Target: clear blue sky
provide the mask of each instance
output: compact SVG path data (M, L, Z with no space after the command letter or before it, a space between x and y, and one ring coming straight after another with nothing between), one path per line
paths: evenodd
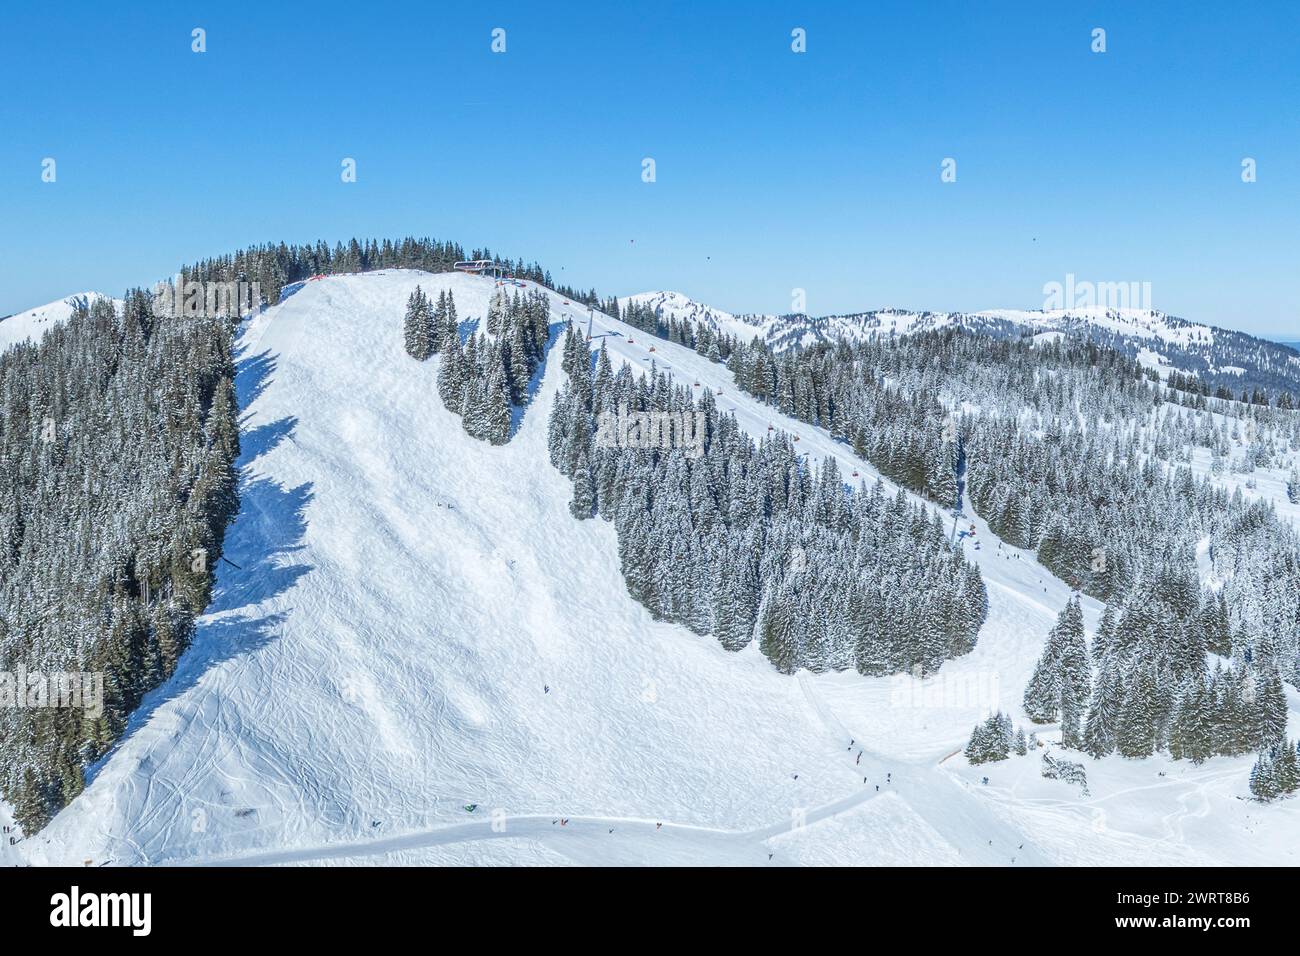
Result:
M184 262L261 241L426 234L540 261L561 278L609 294L673 288L731 311L789 311L792 287L804 288L812 314L890 306L943 309L1041 306L1046 281L1151 281L1155 308L1275 337L1300 339L1300 2L961 3L733 3L554 4L281 4L8 4L0 40L5 86L0 109L0 316L88 288L111 292L156 281ZM340 182L342 158L357 159L358 183ZM807 29L807 54L790 52L792 28ZM1258 161L1258 182L1241 183L1242 157ZM207 53L190 52L192 28L207 29ZM40 182L42 158L57 159L57 183ZM939 181L943 158L957 159L957 183ZM490 52L492 28L507 30L507 53ZM1092 28L1107 30L1107 53L1090 52ZM657 183L641 182L642 157L656 159Z

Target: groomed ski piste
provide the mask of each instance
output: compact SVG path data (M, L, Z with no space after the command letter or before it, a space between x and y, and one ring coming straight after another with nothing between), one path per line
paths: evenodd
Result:
M546 363L510 444L497 448L469 437L436 395L437 358L418 364L403 352L402 318L409 293L452 291L467 332L485 313L496 283L477 276L391 271L310 281L242 325L238 348L243 453L240 514L229 532L214 599L174 678L147 697L120 744L94 769L86 790L40 833L0 848L2 864L382 864L1033 865L1294 863L1300 840L1298 801L1262 806L1246 799L1251 758L1216 758L1199 767L1161 757L1137 761L1059 753L1054 727L1037 727L1045 749L974 768L960 754L975 723L998 707L1029 731L1019 700L1048 632L1072 591L1024 552L1004 546L972 515L991 610L975 650L924 679L777 673L752 644L738 654L650 615L626 594L612 524L569 516L570 484L548 464L546 418L564 377L556 357ZM835 454L845 475L871 484L878 473L822 431L786 418L738 391L725 367L595 312L592 347L604 343L612 358L709 390L755 439L772 427L795 434L811 461ZM1043 751L1086 763L1090 791L1039 776ZM554 339L568 318L586 330L589 310L550 292ZM1090 633L1101 608L1085 598Z

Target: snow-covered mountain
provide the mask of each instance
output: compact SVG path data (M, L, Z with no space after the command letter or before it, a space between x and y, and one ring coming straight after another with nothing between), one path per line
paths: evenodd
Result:
M689 322L701 322L710 327L747 341L756 335L768 339L778 334L786 325L790 317L762 314L736 315L698 302L678 292L664 291L644 293L618 299L620 310L632 304L650 308L666 320L674 319Z
M243 411L241 513L228 534L213 601L174 677L147 697L120 744L95 769L86 789L40 833L0 852L0 863L238 862L844 864L1295 863L1300 817L1292 806L1262 815L1241 799L1252 758L1218 758L1210 764L1110 757L1089 765L1089 793L1040 776L1037 756L972 768L958 755L976 721L998 707L1024 724L1020 695L1070 589L1024 552L1002 545L983 521L962 545L980 563L991 606L977 648L928 678L779 674L752 644L739 654L652 617L626 593L613 526L570 517L570 483L547 464L547 419L564 376L557 354L547 363L513 440L498 448L470 438L437 398L437 359L418 364L403 352L402 311L413 289L453 292L462 320L482 319L495 286L485 277L392 271L311 281L240 328L237 387ZM663 370L698 389L707 388L754 438L774 427L796 433L811 462L835 455L844 474L873 482L878 473L841 443L740 393L724 366L597 313L591 329L616 363ZM587 322L587 310L550 295L554 340L566 319ZM1094 629L1100 608L1084 598L1085 622Z
M49 329L66 320L76 308L89 306L99 299L109 298L100 293L91 291L75 294L54 302L8 316L0 318L0 353L15 343L26 341L37 341ZM121 300L114 300L119 306Z
M886 309L815 317L804 315L735 315L698 302L678 292L647 292L619 299L620 308L631 302L656 310L666 319L698 321L746 341L757 335L778 350L826 341L854 341L878 335L902 335L957 326L981 334L1005 337L1058 333L1080 337L1113 348L1153 368L1194 373L1213 386L1223 385L1238 394L1242 388L1285 389L1300 395L1300 350L1239 332L1196 323L1153 310L1095 308L1047 310L991 310L972 312L933 312Z

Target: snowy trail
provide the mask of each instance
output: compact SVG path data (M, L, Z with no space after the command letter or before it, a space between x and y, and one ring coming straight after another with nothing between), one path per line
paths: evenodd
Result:
M215 860L194 861L195 865L214 866L269 866L315 862L330 859L349 859L473 841L526 838L544 841L563 853L563 843L579 841L603 834L609 838L620 833L620 828L639 828L638 836L664 841L680 835L686 842L688 851L702 843L743 843L750 834L639 818L582 816L566 818L567 824L559 826L556 815L535 815L508 818L495 825L490 820L454 825L383 839L346 844L303 848ZM756 856L762 848L752 847Z
M912 810L974 865L1006 865L1014 860L1017 865L1044 865L1048 862L1019 829L991 812L986 802L973 794L935 765L885 760L856 744L863 738L847 729L817 692L806 671L797 675L802 689L838 745L847 745L847 753L861 752L864 762L855 765L864 777L890 780L886 786L903 796Z

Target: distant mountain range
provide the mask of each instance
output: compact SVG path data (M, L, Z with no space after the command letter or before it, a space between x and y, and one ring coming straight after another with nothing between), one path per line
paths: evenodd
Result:
M1115 349L1151 368L1195 374L1213 387L1222 385L1236 392L1261 388L1272 394L1289 391L1300 396L1300 343L1277 343L1241 332L1200 324L1153 310L1135 309L992 310L976 312L923 312L889 309L816 317L806 315L734 314L709 306L672 291L647 292L618 300L621 308L630 301L651 307L666 319L695 320L747 340L759 335L777 350L810 345L820 341L857 340L879 335L900 335L956 326L978 333L1002 337L1036 336L1051 333L1081 337Z

